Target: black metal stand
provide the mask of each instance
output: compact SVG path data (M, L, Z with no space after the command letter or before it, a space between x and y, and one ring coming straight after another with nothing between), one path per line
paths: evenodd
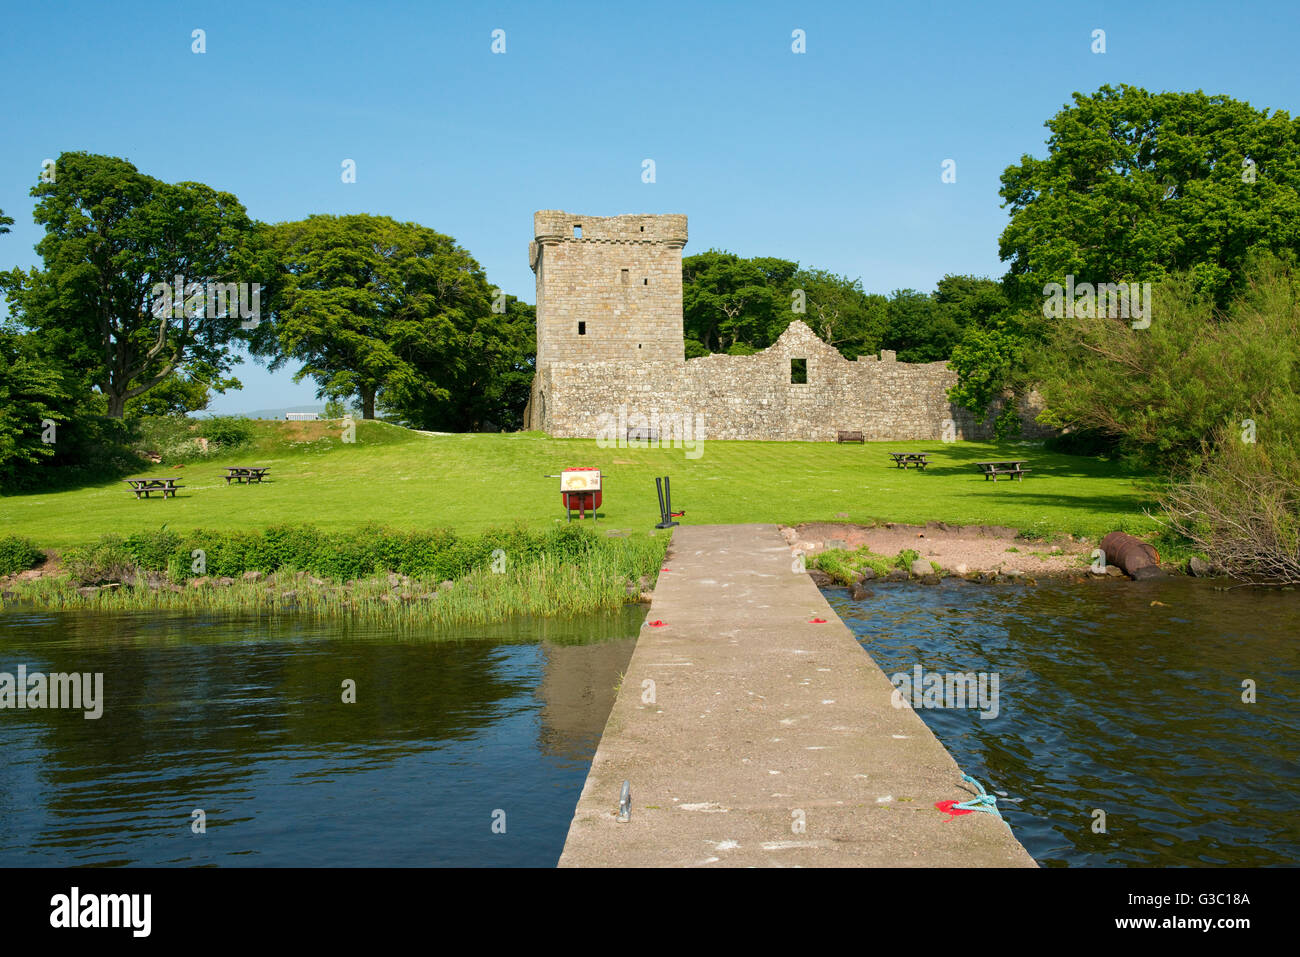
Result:
M656 481L661 517L661 522L654 526L659 529L664 529L676 526L680 524L673 520L673 514L671 506L671 491L668 475L661 478L656 476Z

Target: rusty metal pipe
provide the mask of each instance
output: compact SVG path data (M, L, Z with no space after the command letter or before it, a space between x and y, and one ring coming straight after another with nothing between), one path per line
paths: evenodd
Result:
M1105 557L1106 563L1117 567L1133 578L1148 577L1158 572L1160 557L1155 547L1129 534L1117 531L1108 534L1102 539L1100 547ZM1143 572L1144 569L1155 569L1156 571Z

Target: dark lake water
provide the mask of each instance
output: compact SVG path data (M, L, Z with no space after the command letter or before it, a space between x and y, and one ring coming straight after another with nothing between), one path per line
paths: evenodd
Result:
M417 866L554 866L645 609L630 605L624 613L588 619L467 629L457 641L321 623L179 616L0 613L0 673L103 672L104 709L97 721L71 710L0 710L0 866L96 865ZM355 704L342 703L344 680L355 681ZM191 830L196 808L206 814L206 834Z
M618 616L468 629L456 640L305 621L142 615L0 613L0 672L103 672L104 716L93 721L72 710L0 710L0 866L140 864L302 866L554 865L645 609L632 606ZM1017 836L1039 863L1050 866L1293 865L1300 861L1300 803L1296 791L1300 711L1300 592L1213 591L1191 581L1022 586L878 585L864 602L829 589L830 602L887 674L912 671L998 673L998 716L984 721L974 709L918 709L961 766L994 792ZM206 812L206 834L192 833L193 810ZM341 702L345 679L356 684L356 704ZM1255 682L1257 702L1242 703L1245 680ZM1094 832L1097 809L1105 812L1106 832Z
M999 806L1022 844L1044 866L1294 866L1300 862L1300 799L1297 795L1300 724L1300 592L1216 590L1190 580L989 586L946 583L934 587L878 584L867 599L853 602L843 589L826 590L831 603L886 674L970 672L999 675L999 715L982 720L975 709L918 708L918 713L966 771L999 797ZM1244 680L1255 682L1256 703L1242 702ZM1095 809L1105 812L1105 833L1094 832Z

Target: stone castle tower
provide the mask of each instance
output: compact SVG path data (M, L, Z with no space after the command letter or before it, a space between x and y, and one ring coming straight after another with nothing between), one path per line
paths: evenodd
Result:
M688 239L686 215L634 215L594 217L547 209L536 213L528 257L536 278L536 367L523 427L566 438L624 438L642 434L684 437L784 441L836 441L838 431L859 431L869 440L976 438L991 431L946 397L957 377L946 361L924 364L899 363L891 351L850 361L823 340L792 310L789 326L773 345L753 355L717 354L686 360L684 353L682 250ZM1028 437L1036 436L1028 410L1022 410Z
M684 362L681 251L688 239L686 215L631 215L596 218L549 209L534 213L534 240L529 247L530 264L536 276L537 369L555 362L588 362L606 360Z

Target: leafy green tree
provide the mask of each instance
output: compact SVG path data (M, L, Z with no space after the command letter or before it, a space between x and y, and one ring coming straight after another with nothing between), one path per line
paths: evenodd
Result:
M27 329L39 331L54 351L102 392L110 418L122 418L129 400L144 395L190 361L221 372L234 362L229 345L241 335L239 309L208 318L203 295L168 310L155 294L158 283L173 285L178 274L187 285L257 281L249 245L255 230L236 197L198 183L168 184L141 173L126 160L78 152L60 155L55 182L40 182L30 191L38 200L33 218L46 229L36 248L45 266L26 273L14 269L3 278L12 316Z
M378 399L388 408L420 413L434 403L450 401L472 366L481 363L485 338L480 325L490 317L491 293L480 265L450 237L423 226L371 215L319 216L274 226L269 241L282 272L273 301L274 342L257 347L258 354L273 354L272 370L292 360L303 363L294 380L315 379L321 397L358 398L363 418L374 418Z
M504 314L492 314L485 326L483 354L487 360L486 367L477 364L470 367L479 372L476 380L467 382L461 391L473 400L460 419L474 429L494 427L500 430L515 430L523 427L523 413L529 398L536 361L536 307L509 296Z
M12 225L14 221L13 219L4 215L3 210L0 210L0 234L8 233L10 231L8 227Z
M1051 118L1047 158L1024 157L1003 173L1001 195L1012 216L999 242L1018 301L1041 300L1043 286L1072 274L1081 282L1159 281L1172 271L1190 272L1196 289L1223 306L1244 272L1248 251L1257 248L1292 255L1300 248L1300 123L1281 110L1271 114L1225 96L1178 92L1153 93L1125 84L1116 89L1105 85L1092 95L1074 94L1074 103Z
M1203 295L1194 270L1171 275L1155 289L1154 319L1148 328L1135 329L1124 319L1078 317L1056 320L1050 326L1051 337L1036 367L1052 424L1094 431L1112 437L1120 450L1147 467L1176 471L1200 460L1208 438L1225 426L1234 434L1248 430L1254 439L1288 442L1300 431L1300 286L1292 267L1271 254L1261 253L1251 259L1243 285L1224 311Z
M725 352L737 342L763 349L774 341L773 328L778 324L778 317L789 313L789 298L782 299L782 279L793 275L798 265L787 261L772 259L745 259L729 252L712 250L683 259L683 315L685 336L712 352Z
M703 357L711 354L710 350L697 340L690 337L686 337L684 343L685 358L688 359Z
M1004 314L996 319L970 325L953 351L949 366L958 376L957 384L948 391L950 401L973 412L977 422L983 423L993 413L994 436L1001 441L1017 435L1021 432L1020 402L1033 386L1027 354L1038 340L1026 330L1026 317L1016 313Z
M1077 282L1152 282L1157 290L1174 273L1222 312L1242 287L1251 250L1264 250L1291 259L1300 247L1300 121L1279 110L1271 114L1224 96L1175 92L1153 94L1134 86L1102 86L1094 95L1074 94L1073 103L1048 120L1048 153L1044 160L1026 156L1003 172L1001 195L1012 216L1000 239L1000 254L1010 267L1003 283L1016 317L979 321L953 355L960 381L952 397L980 415L988 397L1021 390L1039 375L1033 365L1044 360L1060 371L1052 350L1062 344L1041 316L1045 285L1072 275ZM998 420L999 429L1016 425L1009 420ZM1057 330L1070 339L1078 330ZM1117 431L1100 429L1115 440Z
M535 370L536 348L535 307L507 295L501 312L490 312L469 329L465 339L466 359L444 397L437 397L422 389L409 393L392 392L385 395L382 405L386 412L424 428L459 431L512 430L521 428Z
M1002 440L1017 435L1022 428L1019 413L1020 403L1034 385L1028 371L1029 353L1040 344L1044 333L1041 312L1033 309L1017 309L1012 306L1003 284L987 278L949 275L939 281L934 297L939 309L947 311L961 331L961 337L951 350L950 367L958 374L958 382L949 392L949 400L975 413L976 421L983 423L992 413L995 436Z
M827 342L838 347L849 358L877 350L887 325L886 299L864 293L860 282L819 269L800 269L797 263L773 257L743 258L731 253L712 250L683 260L683 299L686 358L693 358L717 352L743 356L770 347L795 319L804 321Z
M198 371L188 370L184 373L176 372L144 394L127 402L126 419L132 420L147 416L176 415L184 416L207 409L214 391L223 392L231 387L237 389L242 386L237 379L225 378L207 379Z
M57 428L68 421L73 400L64 371L58 364L33 349L31 340L10 328L0 327L0 486L8 488L25 468L47 461L53 457L57 448Z
M938 281L933 298L937 305L952 318L955 324L963 330L972 325L988 327L1012 306L1003 286L998 280L981 277L948 274Z
M953 311L942 309L930 295L914 290L895 290L890 297L887 308L888 323L882 345L897 352L899 361L922 363L948 359L962 332Z
M886 333L888 324L887 299L882 296L865 294L859 278L853 280L819 269L808 268L799 270L791 279L792 292L796 289L803 291L805 313L801 316L788 318L802 318L823 341L838 348L849 359L876 352Z

